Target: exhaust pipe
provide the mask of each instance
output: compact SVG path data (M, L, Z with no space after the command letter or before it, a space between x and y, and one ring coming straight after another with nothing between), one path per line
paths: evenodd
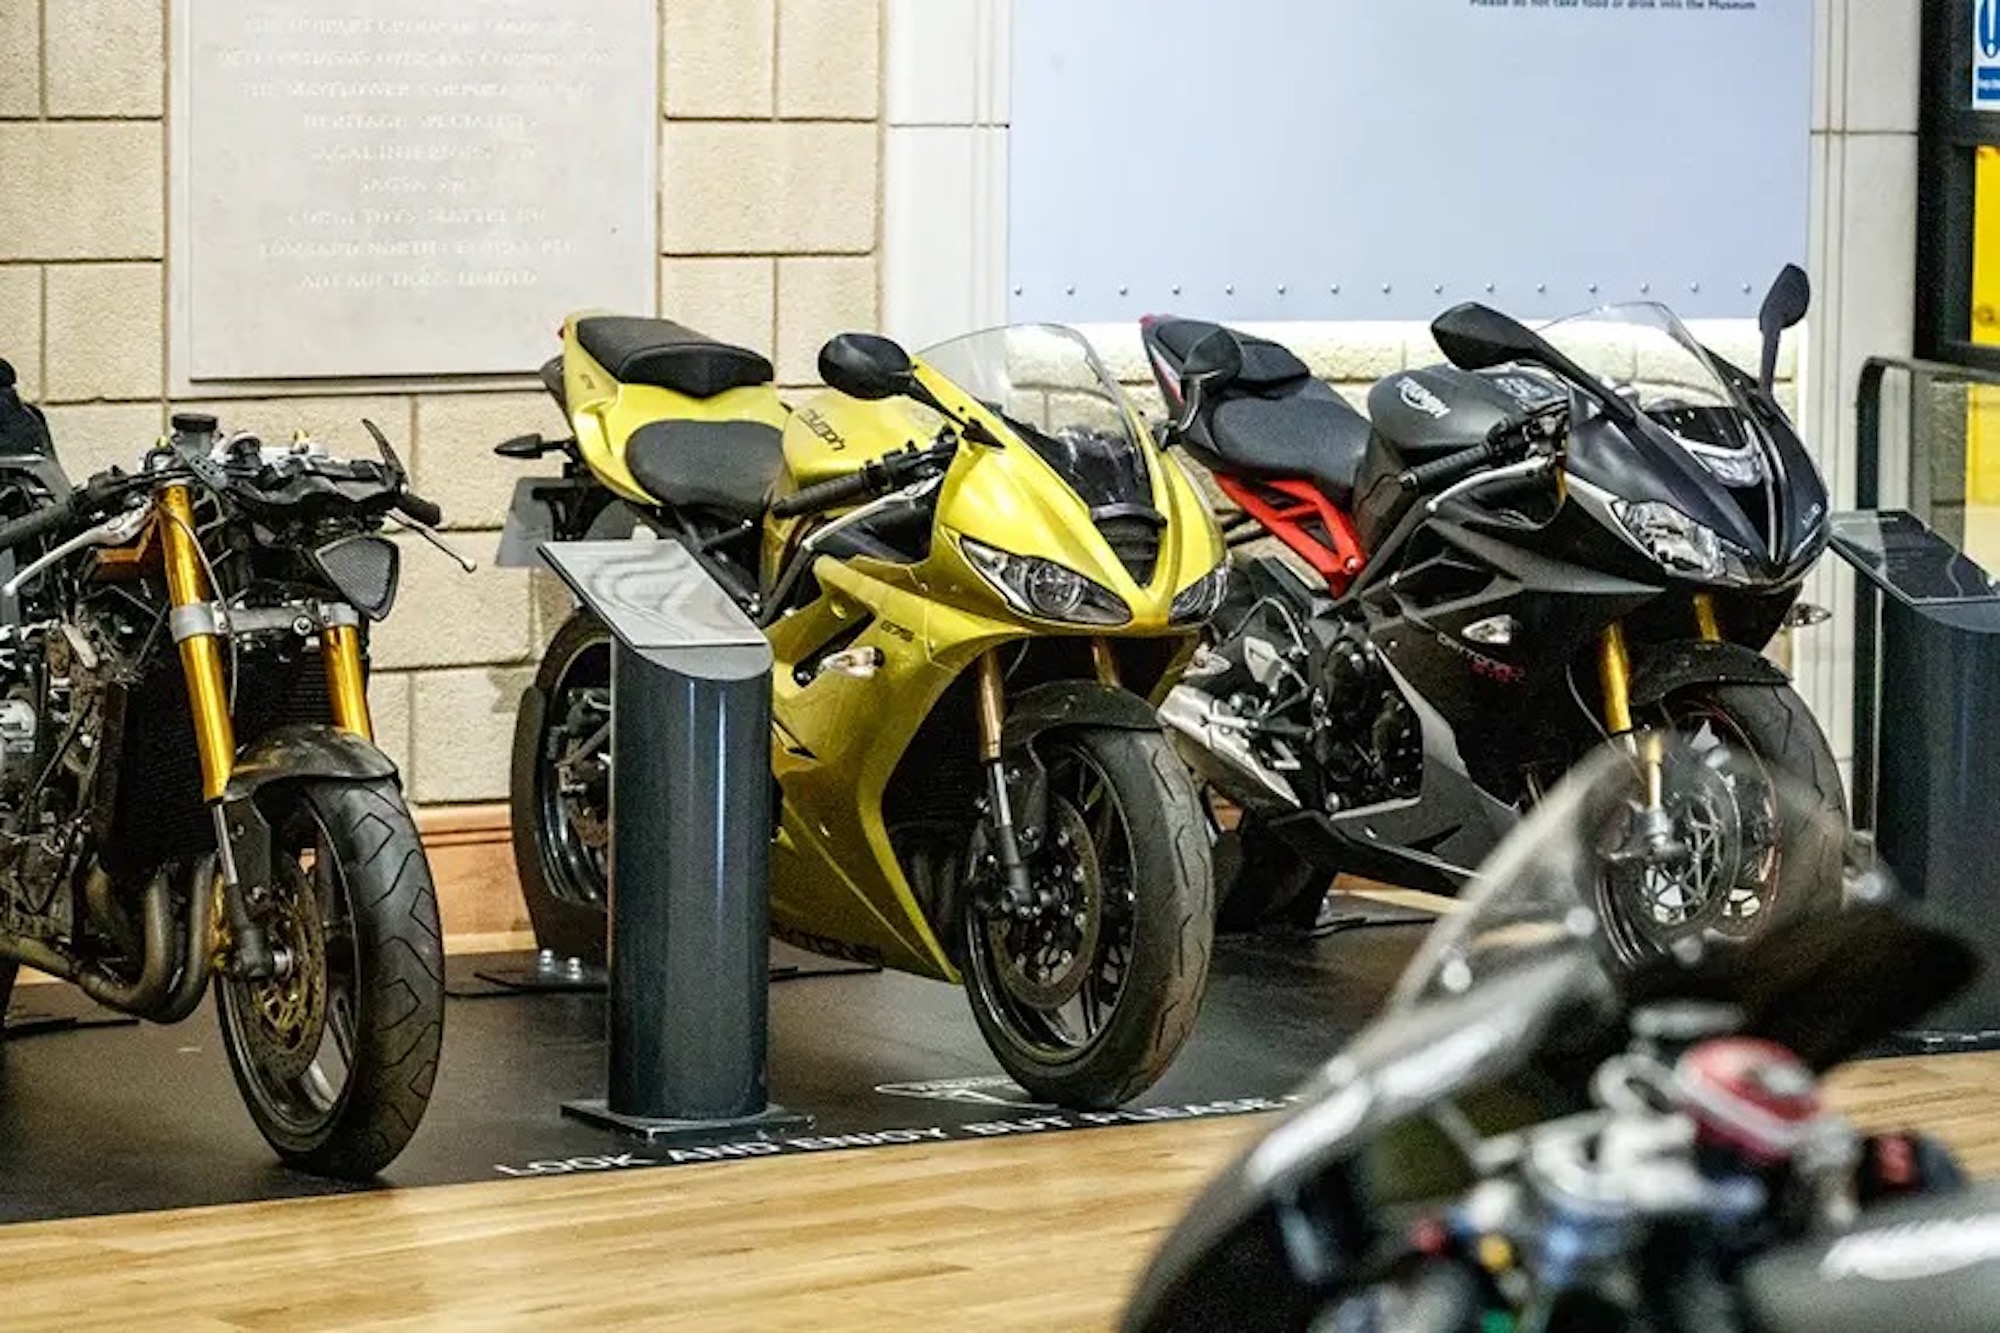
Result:
M23 963L76 985L94 1001L116 1011L144 1017L157 1010L166 997L173 977L172 904L166 876L162 873L147 886L143 902L143 964L139 980L129 983L94 965L76 966L73 961L37 940L11 939L0 945L0 951Z
M1243 721L1207 693L1184 684L1173 688L1158 713L1175 737L1186 761L1208 782L1236 803L1250 809L1269 809L1275 804L1290 812L1303 808L1293 788L1284 776L1266 766L1252 750Z

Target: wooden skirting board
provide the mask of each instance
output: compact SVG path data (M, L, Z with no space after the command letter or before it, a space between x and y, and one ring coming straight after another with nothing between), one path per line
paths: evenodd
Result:
M447 947L454 952L477 952L481 944L499 948L525 947L529 922L514 867L508 806L499 803L419 808L417 818L436 883ZM513 942L493 944L497 936Z

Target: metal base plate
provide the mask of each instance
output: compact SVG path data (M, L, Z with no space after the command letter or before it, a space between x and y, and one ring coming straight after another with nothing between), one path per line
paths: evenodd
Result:
M728 1140L773 1139L812 1127L813 1117L773 1105L760 1114L745 1117L704 1120L655 1118L625 1115L611 1111L603 1098L564 1102L560 1108L564 1116L652 1144L698 1144Z

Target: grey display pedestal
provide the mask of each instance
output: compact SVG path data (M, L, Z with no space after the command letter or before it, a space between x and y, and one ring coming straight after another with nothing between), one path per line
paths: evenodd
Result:
M648 1140L695 1140L804 1127L808 1120L767 1103L768 877L771 828L770 715L772 654L766 639L677 542L545 543L542 557L613 633L608 1078L605 1099L565 1103L564 1114Z
M1993 805L2000 779L2000 588L1984 570L1912 514L1901 511L1864 511L1834 517L1832 549L1860 574L1862 595L1857 599L1872 652L1858 653L1856 789L1856 819L1873 830L1877 852L1903 890L1973 941L1986 958L2000 958L2000 824ZM1924 1050L2000 1047L2000 974L1990 970L1966 993L1926 1018L1926 1029L1901 1035Z

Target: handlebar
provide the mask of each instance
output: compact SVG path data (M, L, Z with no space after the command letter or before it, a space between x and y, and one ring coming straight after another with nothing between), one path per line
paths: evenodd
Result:
M1519 421L1503 422L1494 428L1482 442L1427 463L1414 466L1402 472L1398 479L1405 491L1420 492L1449 485L1491 466L1524 458L1537 442L1554 439L1561 431L1567 415L1566 405L1552 409L1543 409Z
M405 516L426 527L437 527L441 525L444 517L442 508L438 503L407 490L402 490L397 494L392 507Z
M62 532L81 520L94 517L112 500L130 490L135 482L147 480L114 469L94 475L66 498L0 525L0 550L9 550Z
M854 473L809 486L774 502L770 511L775 518L788 518L820 512L856 501L883 495L926 473L929 469L947 464L958 446L955 436L922 450L910 448L868 462Z
M776 517L785 518L818 512L881 493L888 488L879 483L875 473L882 470L880 464L871 462L855 473L805 487L792 495L781 498L772 505L772 512Z

